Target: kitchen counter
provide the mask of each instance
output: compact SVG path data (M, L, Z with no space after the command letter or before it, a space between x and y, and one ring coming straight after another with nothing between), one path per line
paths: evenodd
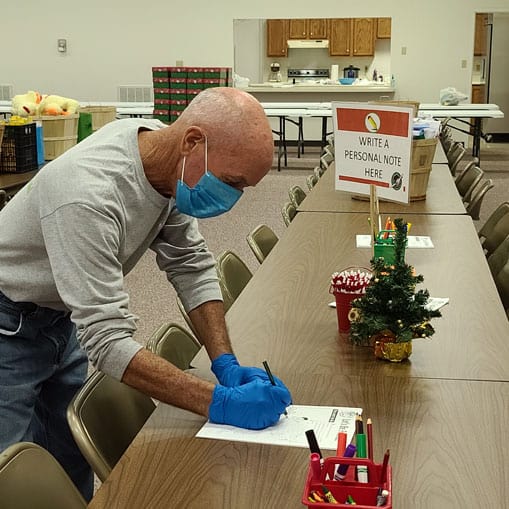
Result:
M253 93L265 92L280 93L300 93L304 92L319 93L394 93L395 88L385 84L375 85L343 85L339 84L323 85L290 84L282 83L277 84L265 83L260 84L252 84L248 87L243 88L246 92Z

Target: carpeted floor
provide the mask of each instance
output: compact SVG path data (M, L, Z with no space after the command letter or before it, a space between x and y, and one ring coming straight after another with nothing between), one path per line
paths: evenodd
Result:
M273 168L257 187L246 189L244 195L232 211L217 218L200 220L200 229L207 242L210 249L216 255L227 249L235 251L254 272L259 265L249 248L245 239L246 235L261 222L267 224L280 236L284 234L285 228L281 215L281 206L288 198L288 188L295 184L300 185L307 192L305 178L318 163L318 150L307 149L305 156L299 159L295 156L295 149L290 148L290 155L287 168L279 172ZM130 297L130 308L139 318L136 339L145 344L150 335L161 323L173 321L185 325L176 305L174 290L155 264L155 255L151 252L147 252L133 271L126 277L125 284ZM480 220L475 222L478 229L501 202L509 200L509 144L483 144L481 151L481 166L485 173L485 178L493 179L495 187L487 193L482 206Z

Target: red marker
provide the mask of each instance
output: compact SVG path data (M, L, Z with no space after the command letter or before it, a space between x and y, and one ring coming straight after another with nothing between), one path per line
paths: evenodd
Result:
M339 432L338 434L336 455L339 456L343 456L344 452L346 448L347 436L347 434L343 432Z

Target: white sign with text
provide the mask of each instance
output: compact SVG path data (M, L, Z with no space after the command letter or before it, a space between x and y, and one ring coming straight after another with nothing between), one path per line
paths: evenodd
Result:
M375 185L378 197L408 204L409 198L410 169L412 142L413 108L363 103L350 103L332 102L333 114L336 176L334 189L347 191L358 194L370 195L370 184Z

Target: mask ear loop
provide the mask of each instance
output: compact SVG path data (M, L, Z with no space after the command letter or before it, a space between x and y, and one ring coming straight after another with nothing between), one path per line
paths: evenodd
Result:
M207 141L207 137L208 136L204 135L205 141L205 173L209 172L208 171L208 150Z
M183 157L182 170L181 177L181 181L184 182L183 180L185 165L186 160L186 156Z

